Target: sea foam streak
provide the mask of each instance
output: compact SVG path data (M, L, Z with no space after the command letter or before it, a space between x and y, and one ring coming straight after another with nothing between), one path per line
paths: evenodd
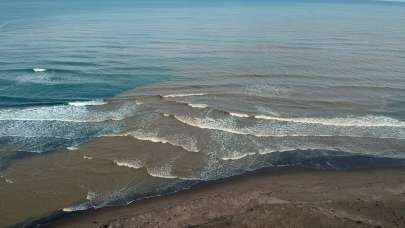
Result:
M188 94L175 94L163 95L164 98L169 98L182 97L197 96L203 96L207 94L204 93L192 93Z

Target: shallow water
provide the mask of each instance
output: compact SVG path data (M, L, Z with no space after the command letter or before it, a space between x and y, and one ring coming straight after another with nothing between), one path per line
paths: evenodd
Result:
M405 4L368 1L287 1L114 1L36 1L26 0L16 2L4 1L0 3L0 168L1 226L31 220L63 209L67 211L127 203L141 196L161 194L167 190L188 187L194 182L226 177L268 166L308 166L337 169L351 167L336 162L340 157L363 156L369 166L379 166L379 159L391 159L389 164L399 165L405 157L405 41Z

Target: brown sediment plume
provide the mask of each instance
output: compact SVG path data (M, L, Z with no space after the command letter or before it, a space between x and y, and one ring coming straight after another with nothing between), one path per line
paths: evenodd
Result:
M124 207L106 208L56 221L44 227L400 227L405 226L405 204L404 200L405 190L405 169L362 170L352 171L320 171L297 169L285 169L283 170L268 170L253 174L249 174L224 180L202 184L193 189L171 195L158 198L144 200Z
M132 199L128 197L145 192L151 192L162 187L180 182L182 177L186 178L192 175L194 171L200 168L204 159L200 154L186 151L180 147L176 147L166 143L154 143L146 141L141 141L129 136L120 137L104 137L82 146L78 150L57 152L42 156L36 156L16 161L1 173L6 181L0 180L0 196L1 200L0 209L0 226L12 225L31 218L37 218L46 216L55 211L63 209L67 211L85 209L92 206L100 206L109 201L117 201L122 204L129 203ZM137 167L131 166L131 162L137 162L141 165ZM171 168L179 164L176 169Z

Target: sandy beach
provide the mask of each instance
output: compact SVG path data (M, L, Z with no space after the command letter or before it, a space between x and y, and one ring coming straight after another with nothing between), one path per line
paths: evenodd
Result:
M52 222L43 227L405 227L405 169L391 169L340 171L321 171L306 169L286 169L276 170L264 170L224 180L201 184L192 189L167 196L143 200L128 206L104 208L66 217Z

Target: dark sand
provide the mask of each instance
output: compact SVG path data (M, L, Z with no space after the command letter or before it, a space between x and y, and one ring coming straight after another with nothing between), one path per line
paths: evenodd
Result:
M266 170L221 181L217 181L201 184L192 189L167 196L144 200L124 207L113 207L100 209L66 217L48 224L49 227L405 227L405 169L390 169L343 171L323 171L296 169Z

